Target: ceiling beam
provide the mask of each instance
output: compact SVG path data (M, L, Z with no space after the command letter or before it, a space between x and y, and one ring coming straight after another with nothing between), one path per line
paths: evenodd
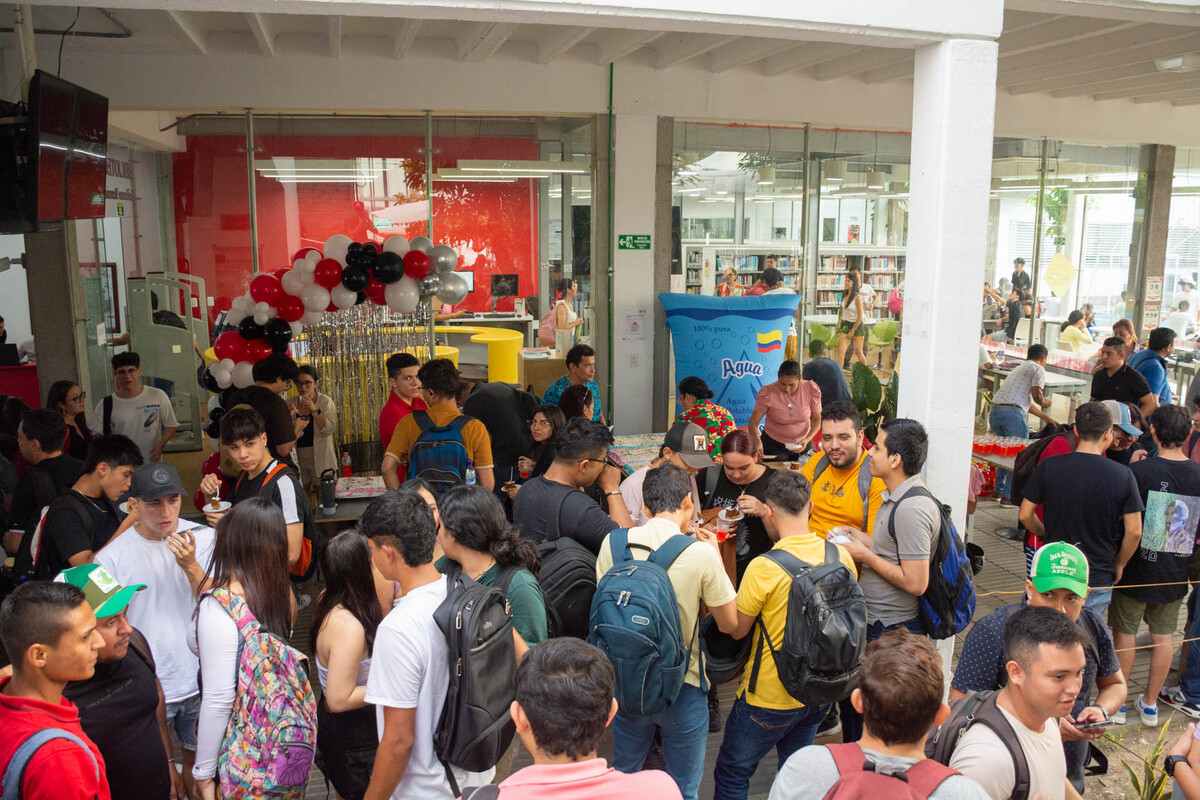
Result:
M1150 76L1156 75L1153 61L1142 61L1134 64L1095 69L1088 72L1063 76L1045 76L1031 82L1004 86L1007 92L1014 95L1038 92L1042 93L1089 87L1117 80Z
M1083 93L1097 100L1122 99L1172 88L1190 88L1196 86L1196 76L1187 74L1173 76L1160 73L1156 76L1124 81L1115 81L1085 90ZM1052 92L1052 96L1071 96ZM1080 94L1076 90L1070 94Z
M628 56L665 35L665 31L650 31L646 30L636 31L613 30L606 33L599 39L596 60L600 65L618 61Z
M197 26L190 12L170 10L166 12L178 32L182 34L195 51L201 54L208 54L208 49L206 33Z
M537 43L536 62L542 64L548 64L564 55L578 44L596 29L582 26L565 26L555 28L552 32Z
M914 75L915 67L915 54L906 60L861 73L858 78L865 83L875 84L906 80L911 81Z
M766 40L741 38L713 50L708 55L708 68L710 72L719 73L766 60L795 47L795 42L784 40Z
M808 72L818 81L827 81L889 67L894 68L901 64L908 65L908 73L911 77L914 56L911 51L874 48L864 48L858 52L849 54L817 65Z
M1155 92L1149 92L1133 96L1131 101L1136 104L1155 103L1200 98L1200 86L1184 89L1173 88Z
M1096 68L1112 67L1152 59L1163 54L1163 47L1171 48L1173 42L1182 42L1186 48L1186 41L1193 39L1200 45L1200 34L1194 31L1161 25L1142 25L1129 30L1117 31L1067 44L1060 48L1055 48L1029 53L1017 59L1011 59L1000 65L997 76L1001 85L1012 85L1031 82L1049 75L1055 77L1089 71Z
M654 47L656 52L654 64L657 69L665 69L691 60L732 42L739 37L728 36L682 33L672 34L657 41Z
M1069 43L1135 27L1138 23L1107 20L1082 17L1061 17L1044 25L1007 36L1002 36L999 43L999 56L1001 60L1026 53L1048 48L1057 48Z
M517 26L511 23L479 23L466 26L467 31L457 42L459 60L474 62L481 62L493 56L510 37Z
M248 25L256 40L260 53L265 56L275 56L275 37L269 26L269 22L263 13L252 12L244 15Z
M411 48L421 28L422 21L418 19L407 19L402 21L396 26L393 36L393 54L396 59L403 59Z
M1173 100L1171 104L1176 107L1200 105L1200 98L1196 98L1194 99L1190 99L1174 101Z
M761 64L760 73L766 76L774 76L814 66L823 62L854 52L857 48L849 45L830 43L802 43L790 51L786 51Z
M333 15L328 18L328 26L327 31L329 56L335 59L340 59L342 54L343 22L341 17L337 15Z

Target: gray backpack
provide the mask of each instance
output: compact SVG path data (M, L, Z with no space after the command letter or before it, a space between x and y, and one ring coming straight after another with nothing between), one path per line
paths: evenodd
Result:
M100 780L100 771L95 756L85 742L72 732L55 728L47 728L36 732L25 739L17 748L4 771L2 785L3 789L2 800L20 800L24 772L29 762L39 749L48 742L61 739L70 741L76 744L88 755L96 772L96 780Z
M861 530L870 532L870 516L869 512L870 498L870 486L873 477L867 460L864 460L859 466L857 474L857 485L862 501L862 521ZM818 460L814 469L812 484L814 484L830 466L829 459L823 452L815 456Z

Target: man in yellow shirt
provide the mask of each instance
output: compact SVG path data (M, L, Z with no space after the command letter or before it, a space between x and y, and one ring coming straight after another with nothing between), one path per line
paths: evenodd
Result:
M793 752L811 744L830 706L807 707L792 697L782 683L771 650L764 646L756 664L762 632L755 624L760 618L772 642L782 647L792 578L782 567L764 555L754 559L747 568L737 593L738 629L731 635L741 639L754 630L750 659L728 719L714 774L716 800L745 800L750 780L762 758L773 748L777 750L780 769ZM765 499L779 537L773 549L783 551L812 566L826 562L826 543L809 528L810 496L808 480L792 472L781 472L768 488ZM857 578L854 562L844 547L836 546L838 558L851 575Z
M866 531L871 531L886 488L882 480L872 477L863 435L861 418L853 403L846 401L836 401L827 405L822 411L820 451L813 455L800 472L811 483L812 505L809 529L823 539L834 527L847 526Z

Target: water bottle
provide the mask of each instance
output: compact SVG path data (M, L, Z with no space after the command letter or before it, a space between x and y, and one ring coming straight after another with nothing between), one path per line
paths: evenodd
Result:
M319 495L321 512L325 515L330 516L336 513L337 504L336 501L336 487L337 477L334 469L325 469L320 476Z
M465 484L469 486L474 486L477 482L476 472L473 465L473 462L469 461L468 462L465 478Z
M341 475L344 477L351 477L353 474L352 462L349 450L345 449L342 453L341 462Z

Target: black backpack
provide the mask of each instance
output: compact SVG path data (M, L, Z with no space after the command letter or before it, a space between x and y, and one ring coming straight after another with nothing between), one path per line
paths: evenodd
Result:
M505 570L497 586L483 586L463 573L457 563L447 560L447 596L434 613L434 620L448 643L449 683L445 701L435 735L435 751L444 768L454 797L462 794L450 766L480 773L494 767L505 753L515 735L515 727L510 715L510 706L515 697L516 657L510 606L505 590L514 570Z
M1055 429L1045 434L1019 452L1015 458L1010 487L1010 496L1013 503L1018 505L1024 500L1024 487L1035 471L1041 459L1042 454L1050 444L1060 436L1066 436L1073 448L1075 444L1075 436L1071 429L1056 426Z
M565 493L560 501L555 519L554 537L538 544L540 567L537 578L543 594L547 614L550 637L568 636L582 639L588 636L591 603L597 587L596 572L596 557L585 547L573 539L562 536L560 519L563 507L571 493Z
M961 736L975 724L982 724L992 730L1008 751L1013 761L1015 780L1011 800L1028 800L1031 778L1028 763L1015 730L996 704L997 691L972 692L953 705L951 716L927 738L925 748L926 756L948 766Z
M866 604L861 588L853 576L841 562L836 546L825 542L825 563L810 565L779 549L773 549L762 556L774 562L791 576L784 635L779 650L772 641L760 616L757 621L761 634L754 658L748 689L754 693L761 663L764 640L774 659L781 683L790 696L807 705L818 705L841 700L848 696L859 676L861 661L867 642Z

